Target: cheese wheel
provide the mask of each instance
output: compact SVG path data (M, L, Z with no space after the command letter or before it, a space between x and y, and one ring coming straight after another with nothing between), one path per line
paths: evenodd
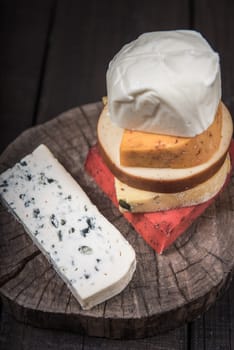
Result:
M134 213L141 212L153 212L178 208L191 206L203 203L214 197L220 190L222 188L231 169L231 164L229 154L221 168L211 178L200 184L186 191L174 193L162 193L140 190L129 186L123 183L116 178L115 179L115 189L120 211L130 211Z
M112 123L105 107L99 118L97 129L98 141L100 152L107 165L115 176L121 181L133 187L149 191L170 193L184 191L197 185L205 181L215 174L222 165L226 157L232 137L233 129L232 119L230 114L226 107L221 102L222 126L220 143L217 150L209 160L203 164L185 169L159 168L131 167L122 166L120 163L119 149L124 129L118 127Z

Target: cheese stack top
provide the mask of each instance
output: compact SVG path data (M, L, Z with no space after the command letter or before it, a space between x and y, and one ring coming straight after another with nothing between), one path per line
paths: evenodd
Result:
M186 30L155 32L142 34L139 38L123 47L110 63L107 73L107 83L108 105L111 121L122 128L147 132L186 137L193 137L203 132L212 124L221 98L221 86L219 56L213 50L205 39L198 32Z

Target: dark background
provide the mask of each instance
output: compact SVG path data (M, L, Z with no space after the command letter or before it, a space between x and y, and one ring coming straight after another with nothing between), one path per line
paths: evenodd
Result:
M174 29L195 29L201 32L220 55L222 72L223 100L234 116L234 2L230 0L219 1L205 0L144 0L119 0L113 1L91 0L87 1L71 0L18 1L8 0L0 0L0 152L23 131L28 128L51 119L69 108L100 100L106 93L105 76L108 63L116 52L126 43L134 39L143 32ZM189 350L218 349L234 349L234 283L229 290L207 313L197 320L167 334L139 341L114 341L84 337L67 333L36 329L18 323L2 310L1 314L0 343L0 350L37 349L153 349L185 349Z
M0 106L0 151L22 131L34 124L41 123L74 106L97 101L106 93L105 82L105 75L108 63L115 53L126 43L134 39L140 34L148 31L191 28L200 31L208 40L216 51L220 53L222 69L223 99L234 115L234 70L233 66L234 28L234 5L232 0L217 1L207 0L149 0L144 2L139 0L120 0L116 1L96 0L44 0L40 1L20 0L0 0L0 7Z

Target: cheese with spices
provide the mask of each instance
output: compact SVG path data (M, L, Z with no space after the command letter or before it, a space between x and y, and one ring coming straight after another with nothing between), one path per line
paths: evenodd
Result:
M109 168L116 177L123 182L133 187L140 189L158 192L177 192L186 190L195 186L205 181L217 172L225 160L232 138L233 130L233 125L231 116L228 110L222 102L221 104L222 126L220 143L218 148L207 162L199 165L187 168L180 168L176 169L168 168L127 167L120 164L120 154L119 150L123 133L123 129L113 124L108 115L106 106L100 116L97 127L98 143L101 155Z
M122 211L129 211L134 213L141 212L153 212L191 206L205 202L214 197L221 190L231 169L230 158L228 155L224 163L217 173L213 175L210 179L188 190L176 193L163 193L147 191L142 190L131 187L115 178L115 186L116 194L119 205L119 209Z
M152 133L147 133L139 131L134 131L126 129L124 130L120 146L120 164L124 166L156 168L189 168L206 162L218 149L221 137L222 117L220 105L217 112L215 119L209 128L202 133L192 138L179 137L167 135L163 135Z
M0 175L0 198L25 228L32 240L44 254L67 285L83 309L88 309L108 299L122 291L130 281L133 275L136 263L135 252L128 242L114 226L105 218L91 202L88 197L79 185L55 158L46 146L40 145L33 153L25 157L14 166Z

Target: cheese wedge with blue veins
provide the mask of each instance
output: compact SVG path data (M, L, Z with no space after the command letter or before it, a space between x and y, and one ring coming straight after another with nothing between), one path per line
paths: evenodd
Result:
M134 273L136 265L136 256L133 248L117 229L99 211L79 185L53 155L45 145L40 145L30 154L25 157L11 168L0 175L0 197L2 202L21 223L33 241L46 257L66 284L83 309L89 309L120 293L130 282Z

